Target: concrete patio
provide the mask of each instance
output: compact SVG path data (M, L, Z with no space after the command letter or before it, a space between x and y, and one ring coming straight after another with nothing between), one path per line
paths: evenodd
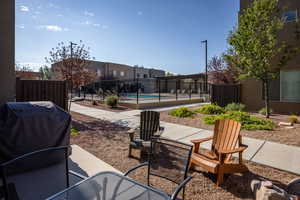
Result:
M291 146L262 140L255 139L247 137L243 137L243 142L249 146L244 155L244 159L268 166L300 175L300 148L295 146ZM90 116L98 119L107 120L114 123L132 128L139 126L139 117L137 116L142 110L135 110L118 113L96 109L79 105L73 103L71 107L71 111ZM176 140L187 143L190 143L190 140L204 138L212 135L214 133L212 131L201 129L175 124L165 122L161 122L161 126L165 126L165 130L162 136L168 138ZM209 141L202 146L205 148L209 148ZM158 111L162 110L162 108L158 109L153 109ZM173 107L168 108L163 109L165 110L174 108Z

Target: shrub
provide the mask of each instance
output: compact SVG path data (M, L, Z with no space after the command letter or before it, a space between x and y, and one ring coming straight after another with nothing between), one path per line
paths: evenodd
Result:
M228 104L225 108L226 111L244 111L245 109L245 105L240 103L230 103L232 104Z
M272 121L258 118L259 117L252 116L249 114L245 112L237 111L231 111L226 113L218 115L208 116L203 119L206 124L215 124L216 121L222 119L228 119L237 121L241 123L242 124L242 128L248 130L272 130L275 128L275 124Z
M113 95L106 97L105 102L105 104L111 107L116 107L118 103L118 97Z
M266 115L266 108L265 107L259 110L259 114L264 115ZM271 110L270 108L270 114L274 113L273 112L272 108Z
M298 123L298 117L295 115L291 115L290 117L289 115L288 121L293 124L296 123Z
M70 129L71 133L71 136L77 136L79 132L75 127L71 127L71 131Z
M204 114L220 114L225 113L225 112L224 108L221 107L217 105L213 104L208 104L204 105L197 109L196 112Z
M195 112L185 107L180 107L182 108L178 108L173 110L169 112L169 115L182 118L191 117L195 114Z
M92 105L96 105L94 106L98 105L97 101L96 100L92 100Z

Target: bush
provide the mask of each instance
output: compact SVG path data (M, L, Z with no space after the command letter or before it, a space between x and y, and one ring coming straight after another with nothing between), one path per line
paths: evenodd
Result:
M259 110L259 114L264 115L266 115L266 108L265 107ZM273 112L272 108L271 110L270 108L270 114L274 113Z
M113 95L106 97L105 102L105 104L113 108L114 107L116 107L118 103L118 97Z
M180 107L182 108L178 108L173 110L169 112L169 115L182 118L191 117L195 114L195 112L185 107Z
M196 112L204 114L220 114L225 113L225 112L224 108L221 107L217 105L213 104L208 104L204 105L197 109Z
M242 124L242 128L248 130L272 130L275 128L275 124L272 121L268 120L261 119L257 117L251 115L245 112L237 111L231 111L226 113L218 115L208 116L204 118L204 122L207 124L215 124L216 121L221 119L225 119L234 120L239 122Z
M298 117L295 115L291 115L290 117L289 115L288 121L293 124L296 123L298 123Z
M98 105L97 101L96 100L92 100L92 105L96 105L94 106Z
M75 127L71 127L71 131L70 129L71 133L71 136L77 136L79 132Z
M225 108L226 111L244 111L245 109L245 105L244 104L236 103L230 103L232 104L228 104Z

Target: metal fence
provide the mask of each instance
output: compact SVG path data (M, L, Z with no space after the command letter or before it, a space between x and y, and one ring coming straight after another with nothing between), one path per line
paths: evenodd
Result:
M119 97L119 101L123 103L130 103L134 104L149 103L163 102L172 101L194 101L205 102L210 101L210 85L205 86L205 82L201 79L180 77L181 78L149 78L126 80L104 80L91 84L76 91L76 96L83 98L95 100L105 100L106 97L110 95L115 95Z

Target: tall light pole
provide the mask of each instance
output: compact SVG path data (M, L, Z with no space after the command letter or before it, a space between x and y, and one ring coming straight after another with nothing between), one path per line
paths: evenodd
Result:
M208 41L206 40L200 42L205 44L205 88L204 88L206 93L207 93L208 85L208 57L207 53L208 45Z

